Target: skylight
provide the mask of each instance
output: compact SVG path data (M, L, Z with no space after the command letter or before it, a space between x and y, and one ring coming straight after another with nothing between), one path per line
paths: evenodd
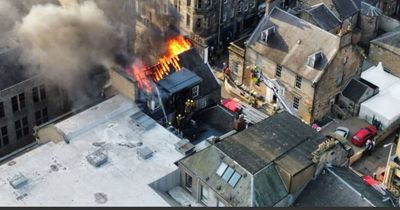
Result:
M228 166L228 165L223 162L222 162L216 172L219 176L222 176Z
M228 183L233 187L235 187L239 180L240 180L241 176L238 172L235 172L231 178Z

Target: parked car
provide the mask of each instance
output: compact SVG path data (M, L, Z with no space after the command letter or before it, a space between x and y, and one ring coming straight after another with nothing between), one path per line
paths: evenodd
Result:
M349 135L349 131L350 132L348 128L344 127L337 127L335 131L335 133L341 136L342 136L347 139Z
M371 125L370 125L365 128L362 128L356 132L354 136L352 137L351 142L355 145L360 147L364 146L367 140L369 139L373 139L377 134L378 130L375 126Z

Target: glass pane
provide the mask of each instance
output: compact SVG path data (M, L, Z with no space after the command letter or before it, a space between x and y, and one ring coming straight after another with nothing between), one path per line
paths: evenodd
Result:
M234 172L234 168L233 170L230 166L225 172L226 173L224 173L222 178L226 181L228 181L231 177Z
M222 175L225 171L228 166L223 162L222 162L217 170L216 174L217 173L219 176L223 176Z
M241 176L238 172L235 172L233 176L231 178L228 183L233 187L235 187L239 180L240 180Z

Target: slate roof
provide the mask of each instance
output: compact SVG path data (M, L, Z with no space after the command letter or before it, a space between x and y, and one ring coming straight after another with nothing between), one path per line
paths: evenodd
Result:
M335 7L340 16L340 18L346 19L356 14L359 10L359 9L355 3L351 0L333 0Z
M378 2L378 0L307 0L305 3L306 7L310 7L314 5L316 5L320 3L324 3L330 10L332 10L335 15L336 16L342 21L343 21L350 17L354 15L361 10L361 2L364 2L374 6L376 6Z
M282 168L292 175L312 164L311 159L311 152L317 148L318 144L322 142L324 138L321 134L317 133L298 119L286 112L282 112L271 117L239 133L227 138L220 142L181 160L179 163L192 172L221 196L235 206L274 206L289 194L279 173L277 167ZM231 186L219 176L216 172L222 162L233 168L241 174L241 178L235 187Z
M368 86L364 84L358 80L354 79L352 79L343 91L342 94L347 98L357 103L365 93L368 89Z
M361 2L361 14L372 17L377 17L381 15L382 14L381 10L376 7L364 2Z
M0 90L2 90L17 84L25 80L26 80L32 76L31 72L28 72L24 66L20 65L19 61L18 60L21 52L21 48L15 48L13 49L6 49L0 50Z
M340 42L340 38L310 23L280 9L275 8L270 14L262 19L254 32L248 41L248 46L259 54L291 70L309 81L318 82L327 66L335 57L339 49ZM322 61L316 68L312 68L306 65L310 55L314 54L319 51L322 51L323 55ZM269 39L268 44L261 43L260 39L262 31L275 25L276 31Z
M186 68L194 73L202 79L200 91L200 95L207 95L216 90L220 90L220 86L216 78L212 72L210 67L203 62L203 60L194 48L191 49L179 55L180 62L181 66Z
M271 117L239 133L229 137L215 145L223 152L252 174L256 173L274 161L287 163L283 164L284 168L292 171L299 168L303 169L312 164L311 159L310 150L315 150L318 144L325 139L321 134L317 133L309 126L287 112L282 112ZM309 150L304 148L310 148ZM293 168L290 166L296 166Z
M399 30L387 33L371 41L371 43L376 45L380 47L388 50L398 55L400 55L400 28Z
M333 174L328 171L325 171L318 176L318 178L310 182L309 184L295 202L293 206L296 207L370 207L373 206L361 197L356 195L350 188Z
M318 26L327 31L329 31L341 25L341 22L335 15L325 4L321 3L321 4L313 6L312 8L306 10L307 13L311 15L313 19L318 25Z
M188 70L185 68L181 69L181 70L167 76L157 83L160 86L166 91L170 94L173 94L178 92L186 88L195 86L195 85L199 84L202 80L202 79L192 72Z

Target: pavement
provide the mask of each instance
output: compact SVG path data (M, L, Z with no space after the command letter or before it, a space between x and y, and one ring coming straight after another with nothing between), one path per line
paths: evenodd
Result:
M324 135L334 132L336 128L340 126L348 128L350 131L349 135L348 140L349 145L351 145L355 153L356 154L362 152L364 149L364 147L358 147L354 145L351 143L350 138L361 128L365 127L370 124L366 121L355 117L342 121L336 119L332 121L324 127L322 128L321 133Z
M352 168L358 172L359 172L364 175L368 175L373 176L373 172L374 173L380 168L385 168L387 163L388 155L389 155L390 147L384 147L385 144L392 143L394 142L394 135L393 135L388 138L382 143L376 146L376 147L371 156L365 156L361 159L356 162L352 165ZM395 152L396 148L394 147L392 151L392 156Z

